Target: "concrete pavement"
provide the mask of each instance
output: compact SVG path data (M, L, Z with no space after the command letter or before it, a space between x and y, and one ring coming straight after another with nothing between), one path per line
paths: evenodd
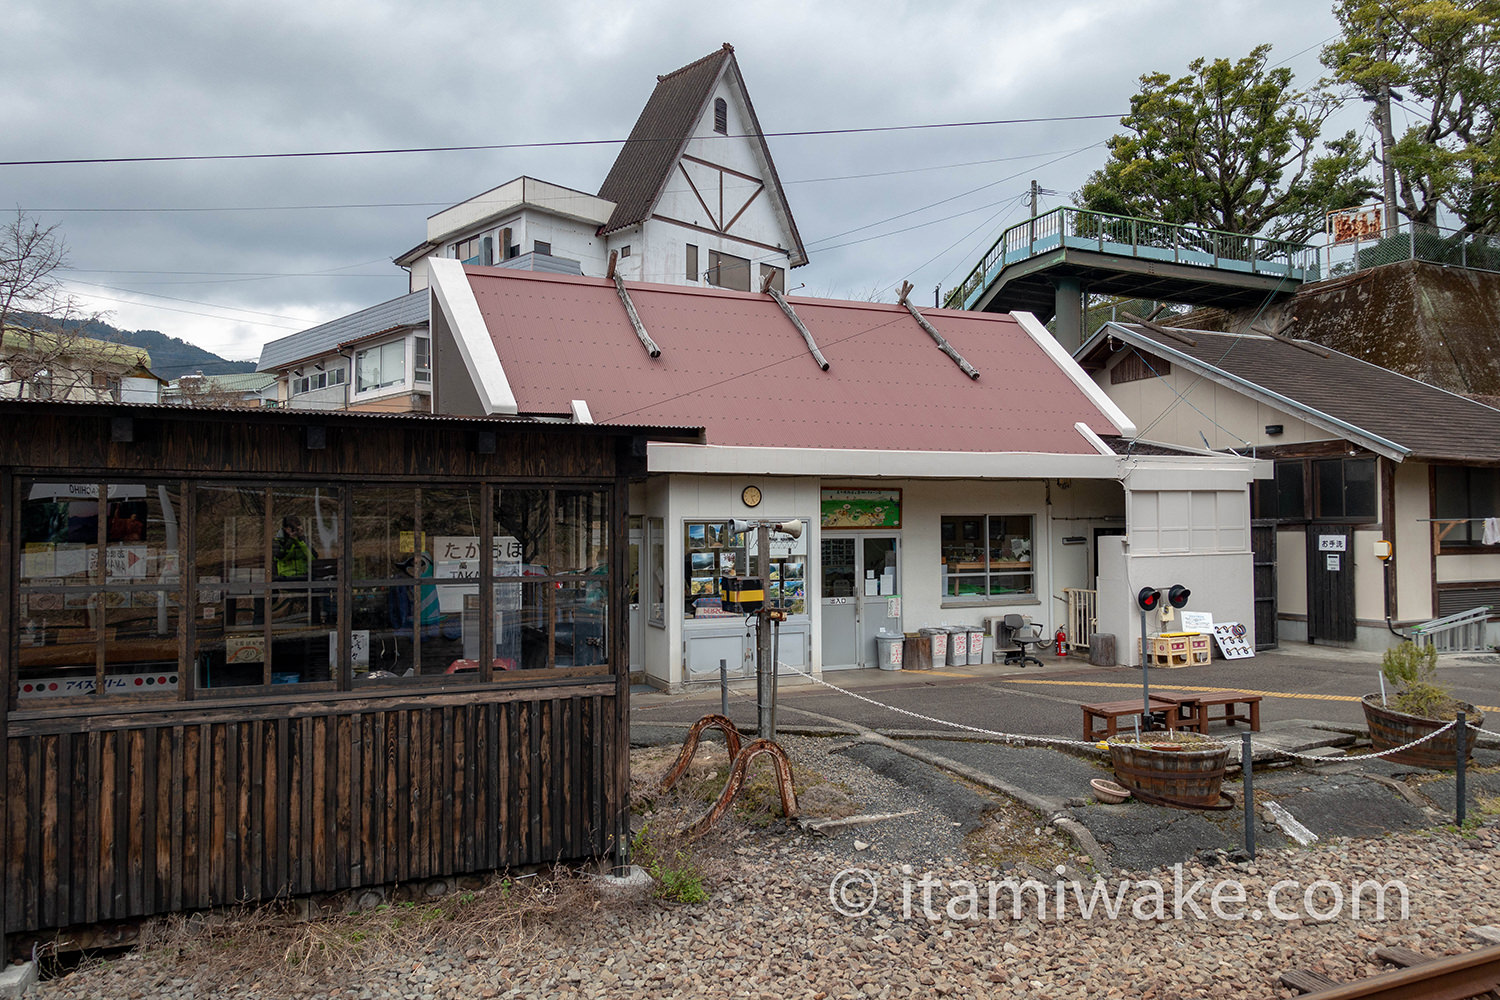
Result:
M1068 820L1081 824L1104 848L1110 864L1136 869L1170 863L1206 849L1234 850L1244 841L1242 809L1201 814L1132 802L1122 806L1101 806L1089 800L1089 776L1109 776L1107 759L1082 747L1059 749L1002 744L942 723L952 723L1012 734L1081 739L1081 703L1128 699L1141 694L1140 668L1096 668L1079 659L1047 656L1043 667L1020 668L995 664L921 671L840 671L823 678L841 690L783 674L778 699L778 725L803 731L856 732L933 767L962 775L1025 803L1066 828ZM1241 661L1215 660L1207 666L1149 670L1153 690L1242 690L1262 694L1260 746L1308 747L1348 743L1365 728L1359 697L1378 688L1379 654L1299 645ZM1379 760L1309 765L1261 773L1262 754L1257 753L1257 804L1276 799L1318 836L1358 836L1452 821L1453 783ZM643 743L672 743L693 720L720 708L717 686L675 695L632 693L632 740ZM1489 731L1500 732L1500 655L1454 655L1439 660L1440 677L1454 694L1485 709ZM731 688L729 714L743 732L755 731L754 682L744 680ZM1256 836L1262 848L1286 844L1282 831L1262 814ZM1471 795L1500 795L1500 774L1474 774ZM1500 764L1500 750L1479 749L1474 764ZM1212 733L1239 741L1238 731L1219 726ZM1240 801L1237 782L1224 786Z

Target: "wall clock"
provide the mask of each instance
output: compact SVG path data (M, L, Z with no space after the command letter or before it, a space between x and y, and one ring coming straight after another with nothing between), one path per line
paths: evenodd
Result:
M749 507L755 507L759 505L762 499L762 495L761 491L758 487L751 485L744 488L741 497L744 504Z

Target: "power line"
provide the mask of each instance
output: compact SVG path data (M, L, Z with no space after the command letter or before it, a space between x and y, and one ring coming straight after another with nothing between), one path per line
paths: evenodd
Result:
M464 202L449 201L288 205L208 206L130 207L36 207L22 206L23 211L36 215L71 213L91 214L130 213L148 214L163 213L249 212L276 211L359 210L397 208L445 208ZM885 177L1032 159L1065 151L1053 150L1031 154L922 166L896 170L789 180L782 180L783 186ZM179 272L184 273L219 273L215 272Z
M302 151L293 152L66 158L0 161L0 167L221 161L363 156L572 147L659 142L680 143L681 136L628 139L566 140L542 142L344 150ZM1011 125L1120 118L1123 114L1091 114L1066 116L1043 116L1027 118L832 129L826 129L734 134L717 136L723 139L842 135Z
M269 317L275 319L298 323L304 322L297 318L260 310L248 309L146 292L75 279L71 279L71 283L118 292L130 295L139 295L151 298L158 298L171 301ZM114 299L107 296L97 296L114 301L131 301ZM221 316L216 318L236 320L236 317ZM168 308L159 306L151 306L155 308Z

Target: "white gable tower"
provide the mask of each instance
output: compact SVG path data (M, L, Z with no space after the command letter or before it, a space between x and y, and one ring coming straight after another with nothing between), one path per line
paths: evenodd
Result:
M624 278L653 283L697 283L758 291L767 276L779 287L784 284L786 269L807 263L806 254L731 46L726 43L721 50L658 79L658 84L599 191L599 197L616 205L602 231L608 252L618 252L617 267Z

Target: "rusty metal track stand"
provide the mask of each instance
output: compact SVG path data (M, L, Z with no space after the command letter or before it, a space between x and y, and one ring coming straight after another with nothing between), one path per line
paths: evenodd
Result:
M708 728L717 728L724 732L731 763L726 784L715 803L693 823L679 832L690 839L697 839L719 822L742 790L750 762L757 756L768 755L773 762L784 815L790 819L797 815L796 795L790 762L784 750L772 740L756 739L741 748L741 735L730 719L717 713L700 718L690 729L678 759L663 779L660 790L667 791L681 778L696 753L702 732Z

